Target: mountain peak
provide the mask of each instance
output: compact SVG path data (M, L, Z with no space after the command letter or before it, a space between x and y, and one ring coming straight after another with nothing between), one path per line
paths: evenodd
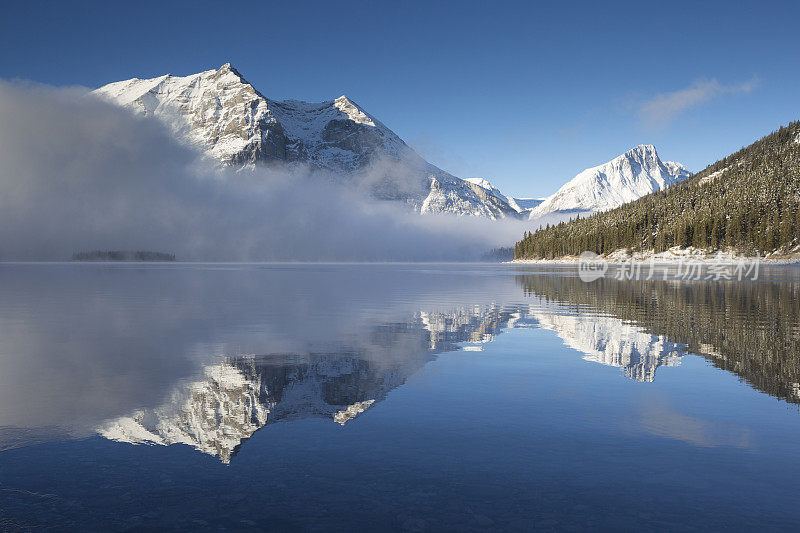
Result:
M231 62L227 62L220 67L215 71L209 71L214 73L218 76L222 76L229 73L232 74L241 80L241 82L249 85L249 83L236 68L232 66Z
M384 183L374 189L374 197L401 201L421 212L444 212L498 218L517 215L519 210L510 205L508 199L498 193L474 187L427 162L406 145L402 139L345 95L323 102L307 102L296 100L273 101L261 93L228 62L218 68L186 76L115 82L97 89L94 93L141 114L163 121L179 139L221 164L238 167L278 162L293 166L299 163L340 174L345 178L366 168L378 159L398 162L403 176L394 176L389 170ZM430 187L432 175L440 186L435 190Z
M488 181L484 178L478 177L469 177L467 178L463 178L466 182L472 183L490 191L496 188Z
M239 71L234 67L232 65L230 62L227 62L216 70L223 73L226 72L230 72L240 77L241 77L241 75Z
M349 119L356 123L374 127L377 126L370 116L366 113L354 102L346 97L345 95L342 95L334 100L334 105L338 110L347 115Z
M623 154L623 157L628 157L638 155L649 156L653 156L658 159L658 154L656 149L654 145L650 144L641 144L632 148Z
M614 208L681 181L689 176L688 171L678 163L669 162L665 163L660 160L655 147L651 144L641 144L608 162L582 171L532 211L530 218L534 219L555 212L573 216L577 213L603 211Z
M343 94L335 99L334 100L334 104L338 107L350 107L358 109L359 111L363 112L363 109L351 99Z

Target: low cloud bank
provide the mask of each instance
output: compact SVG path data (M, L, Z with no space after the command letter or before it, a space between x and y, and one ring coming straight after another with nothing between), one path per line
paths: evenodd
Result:
M180 260L239 261L410 261L474 259L493 247L514 243L530 225L520 221L492 221L471 217L419 215L399 203L368 200L362 191L335 183L336 179L307 169L235 171L216 169L199 161L196 152L177 143L159 122L138 117L88 95L84 89L67 89L0 81L0 260L68 260L74 252L98 249L150 250L176 253Z

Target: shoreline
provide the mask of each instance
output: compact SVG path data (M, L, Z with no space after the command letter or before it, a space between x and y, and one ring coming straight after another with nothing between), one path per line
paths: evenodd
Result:
M673 248L663 252L637 252L630 254L624 251L616 251L607 255L596 255L596 260L606 262L610 264L622 264L632 262L674 265L689 262L696 262L714 264L762 263L772 265L789 265L800 264L800 251L795 250L789 253L781 254L775 253L762 256L751 256L739 255L731 251L720 251L710 252L693 248L681 249ZM554 264L573 265L584 260L579 256L564 256L554 259L515 259L503 262L503 264Z

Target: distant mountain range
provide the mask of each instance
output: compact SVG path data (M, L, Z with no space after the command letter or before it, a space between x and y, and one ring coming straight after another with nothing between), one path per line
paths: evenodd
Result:
M404 202L420 213L448 213L497 219L510 218L544 220L548 217L568 218L576 214L607 210L678 182L690 175L679 163L661 162L653 145L641 145L602 165L582 171L549 198L515 198L502 193L484 178L460 179L424 160L397 135L374 117L344 95L330 101L311 103L295 100L276 101L264 96L228 63L216 69L182 77L167 75L149 79L136 78L108 84L93 93L145 116L152 116L166 123L180 140L198 149L216 163L238 167L283 164L289 166L307 165L356 183L367 183L372 197Z
M608 162L582 171L564 185L551 196L544 198L514 198L503 194L484 178L466 178L470 182L483 188L491 194L507 203L524 218L542 224L552 224L569 219L615 208L646 195L673 185L689 177L690 173L682 164L670 161L661 162L654 145L639 145Z

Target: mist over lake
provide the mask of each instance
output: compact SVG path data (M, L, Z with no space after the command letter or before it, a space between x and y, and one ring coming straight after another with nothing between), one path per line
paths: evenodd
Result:
M654 3L469 1L139 2L3 2L0 19L0 532L507 532L793 531L800 522L797 483L800 474L800 135L797 97L800 3L780 0L763 5L713 1Z

